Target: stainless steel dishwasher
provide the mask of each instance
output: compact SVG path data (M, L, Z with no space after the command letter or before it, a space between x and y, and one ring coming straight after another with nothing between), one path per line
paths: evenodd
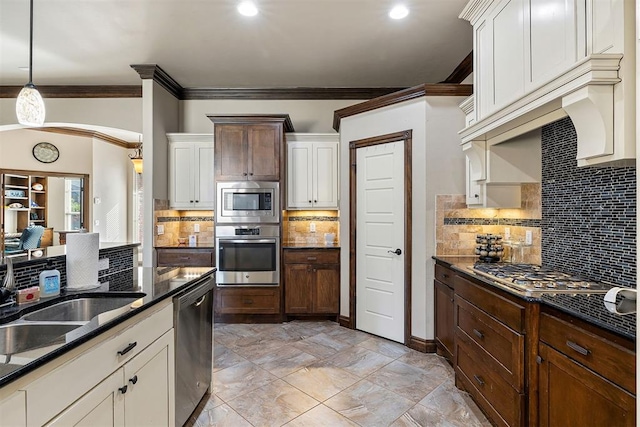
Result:
M211 385L212 375L213 300L214 278L210 277L174 298L175 352L175 405L176 427L183 426Z

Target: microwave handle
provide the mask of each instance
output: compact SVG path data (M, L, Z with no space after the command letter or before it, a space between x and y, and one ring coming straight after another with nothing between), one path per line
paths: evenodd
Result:
M262 243L266 244L271 243L276 243L276 239L219 239L219 243L221 244L226 243Z

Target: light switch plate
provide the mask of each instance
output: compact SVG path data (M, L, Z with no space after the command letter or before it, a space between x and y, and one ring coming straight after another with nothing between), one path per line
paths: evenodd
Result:
M164 225L157 225L157 235L163 235L164 233Z
M194 224L194 232L196 233L200 232L200 224L196 224L198 223Z
M525 244L528 245L532 245L533 241L532 240L532 231L530 230L526 230L525 233Z
M309 226L310 230L309 229L310 233L315 233L316 231L316 224L313 222L311 222Z

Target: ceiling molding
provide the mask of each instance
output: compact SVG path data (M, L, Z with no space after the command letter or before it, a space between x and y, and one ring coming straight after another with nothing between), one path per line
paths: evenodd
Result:
M68 86L60 85L42 85L37 87L43 98L138 98L142 97L142 87L139 85L89 85L85 86L79 85L72 85ZM0 98L16 98L23 86L0 86Z
M288 114L220 114L216 115L206 115L214 124L218 123L223 124L244 124L272 122L283 123L283 128L284 132L295 132L292 122Z
M470 96L473 92L473 85L449 84L437 83L439 84L423 84L380 97L335 111L334 113L333 128L339 132L341 119L347 117L410 100L424 96Z
M182 95L184 88L157 64L132 64L131 66L139 75L141 79L151 79L157 83L179 100L182 99Z
M378 97L404 89L399 87L357 88L326 88L296 87L294 88L185 88L182 93L182 100L244 99L251 100L263 100L267 99L276 100L367 100Z
M473 72L473 51L471 51L460 63L448 77L440 83L451 83L458 84L460 83Z
M129 142L97 131L85 129L66 127L41 127L39 128L28 128L28 130L48 132L72 136L76 136L100 139L100 140L126 149L134 149L138 147L138 143L134 142Z

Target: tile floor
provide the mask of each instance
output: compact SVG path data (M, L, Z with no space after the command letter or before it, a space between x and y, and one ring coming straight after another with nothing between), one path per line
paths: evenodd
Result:
M216 324L214 331L214 390L208 400L201 403L189 422L188 426L208 426L255 427L278 426L296 427L307 426L474 426L491 426L468 395L454 387L453 370L444 359L434 354L424 354L379 337L341 327L334 322L311 322L295 321L281 324Z

